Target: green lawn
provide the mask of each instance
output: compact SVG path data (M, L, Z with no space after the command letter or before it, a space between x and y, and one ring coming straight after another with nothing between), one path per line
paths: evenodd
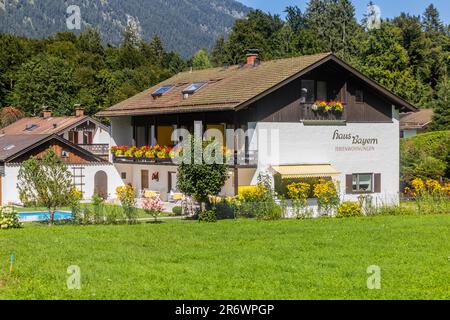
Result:
M450 299L450 215L361 218L352 219L286 220L275 222L262 222L246 220L224 221L214 224L200 224L196 222L172 221L161 224L147 224L132 226L96 226L88 227L66 226L55 227L29 226L19 230L0 231L0 299L404 299ZM382 290L368 290L366 269L371 265L379 265L382 271ZM66 286L68 265L78 265L81 269L82 289L77 291L68 290ZM14 275L9 275L9 255L14 252L16 256Z

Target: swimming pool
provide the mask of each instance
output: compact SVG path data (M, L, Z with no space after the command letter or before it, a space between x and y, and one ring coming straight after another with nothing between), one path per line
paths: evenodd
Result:
M19 219L22 223L23 222L47 221L50 217L48 212L23 212L18 214L19 215ZM58 211L54 213L54 219L57 220L67 220L72 218L73 217L72 213L68 212L64 212Z

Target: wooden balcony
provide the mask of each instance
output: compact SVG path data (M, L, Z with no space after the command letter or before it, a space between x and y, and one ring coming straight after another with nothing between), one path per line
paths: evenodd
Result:
M107 144L80 144L79 146L84 149L90 152L95 155L100 156L108 156L109 154L109 145Z
M176 165L171 158L162 159L158 158L140 158L120 156L113 156L113 163L123 164L146 165L153 165L172 166ZM257 151L249 151L243 156L238 154L238 152L235 152L234 157L234 164L230 167L241 167L256 168L258 164L258 155Z

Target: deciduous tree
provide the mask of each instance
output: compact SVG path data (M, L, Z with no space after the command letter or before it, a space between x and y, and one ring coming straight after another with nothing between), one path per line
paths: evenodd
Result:
M26 205L41 206L47 208L49 213L49 225L53 225L55 211L59 208L72 204L73 184L72 176L67 167L52 149L48 149L40 161L35 157L33 157L23 163L19 171L17 188L18 188L21 201Z

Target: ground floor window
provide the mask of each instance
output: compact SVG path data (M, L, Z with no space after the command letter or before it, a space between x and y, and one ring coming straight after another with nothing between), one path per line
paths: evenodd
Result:
M369 193L373 191L373 174L353 174L352 183L352 191L355 193Z
M353 194L376 193L381 193L381 174L366 173L362 173L358 174L347 175L346 180L346 184L347 184L346 188L348 194Z

